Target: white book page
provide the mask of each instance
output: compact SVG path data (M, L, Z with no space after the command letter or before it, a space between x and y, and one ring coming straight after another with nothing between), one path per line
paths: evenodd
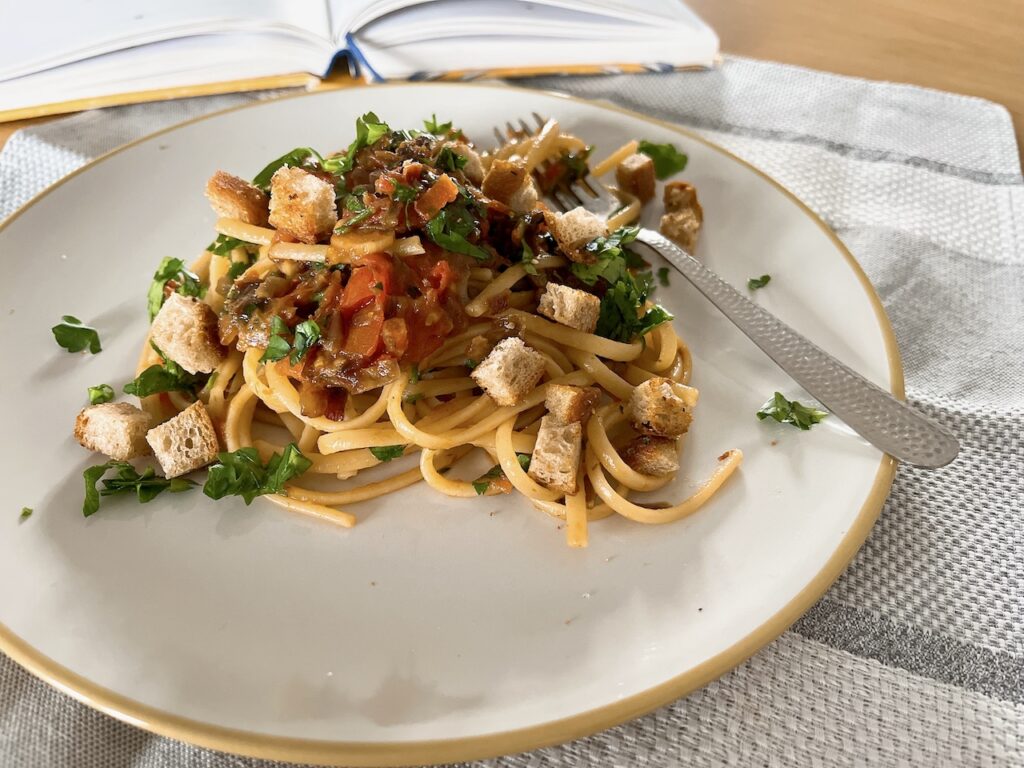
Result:
M157 3L128 0L103 0L99 2L56 2L52 0L6 0L4 4L2 44L0 48L0 81L110 52L154 42L192 35L233 32L275 32L291 35L319 48L332 47L326 0L177 0Z
M243 34L224 36L201 36L165 41L103 55L0 83L0 110L17 109L42 104L140 91L202 84L307 71L322 72L329 62L330 55L310 48L309 44L290 36L267 34ZM254 50L260 50L260 56L251 56Z

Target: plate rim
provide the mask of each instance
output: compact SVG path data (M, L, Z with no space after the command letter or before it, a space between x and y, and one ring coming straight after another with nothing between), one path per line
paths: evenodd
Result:
M703 687L739 665L780 636L824 595L857 553L876 522L893 483L898 462L884 453L869 491L855 519L821 569L786 605L742 639L695 667L627 698L570 716L522 728L461 738L383 742L339 741L278 736L215 725L163 711L92 682L34 648L0 621L0 650L29 672L80 702L124 722L151 732L206 748L263 759L323 765L395 766L476 760L539 749L581 738L643 715ZM218 116L281 101L322 96L340 90L374 90L384 88L471 88L510 89L534 95L540 94L592 106L665 128L702 144L757 174L786 196L827 235L852 270L872 306L883 339L889 370L889 391L900 400L905 400L903 364L891 322L872 283L857 260L832 229L790 190L763 171L713 141L679 125L612 104L545 89L534 89L500 83L402 82L345 85L335 88L292 94L236 105L178 122L107 151L44 188L0 222L0 234L23 213L65 183L115 155L158 136Z

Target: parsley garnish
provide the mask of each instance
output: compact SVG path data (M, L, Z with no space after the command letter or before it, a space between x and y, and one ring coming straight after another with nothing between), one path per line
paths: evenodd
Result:
M532 249L524 238L522 242L522 251L521 262L523 265L526 273L532 275L537 275L538 271L536 266L534 263L535 255Z
M771 277L768 273L760 277L748 279L747 284L748 290L753 291L764 287L771 281Z
M405 449L405 445L393 445L387 446L370 447L369 449L372 455L381 462L388 462L403 455Z
M23 507L19 516L19 520L24 520L30 517L33 513L33 509L28 507Z
M477 225L465 205L460 203L452 203L445 207L433 218L428 221L425 228L428 236L435 244L449 251L470 256L480 261L487 261L492 257L485 249L472 243L466 238L476 231Z
M530 467L532 458L530 454L522 453L517 453L517 459L520 465L524 472L528 471Z
M417 364L414 363L410 368L409 381L410 384L415 384L419 382L421 378L420 372Z
M275 453L264 467L256 449L252 447L245 447L232 452L218 453L218 463L211 466L203 490L204 494L216 500L232 495L241 496L247 505L259 495L280 493L286 482L302 474L312 466L312 462L299 451L295 443L290 443L281 454Z
M165 286L168 281L173 280L178 284L176 291L182 295L201 298L205 295L205 288L201 283L197 275L186 268L183 261L177 258L165 257L154 274L153 280L147 294L149 317L151 322L159 312L165 300Z
M292 150L271 162L260 171L254 178L252 184L265 192L269 192L271 180L276 171L283 167L289 167L302 166L308 159L313 158L324 167L325 161L316 150L308 147L301 147Z
M142 398L159 393L173 391L194 391L200 380L199 376L187 372L176 363L168 358L156 345L151 343L153 348L163 360L163 364L155 364L150 366L143 371L132 381L123 386L123 391L127 394Z
M663 267L658 269L657 274L658 282L661 287L669 287L670 284L669 279L669 268Z
M802 430L809 430L811 426L818 423L827 416L828 412L805 406L796 401L790 401L779 392L775 392L773 398L767 401L756 414L758 420L763 420L769 417L780 423L788 423Z
M356 119L356 136L343 156L328 159L322 163L323 167L331 173L342 175L349 172L352 168L358 151L365 147L373 145L390 131L389 126L378 118L373 112L369 112Z
M83 516L89 516L98 511L100 504L100 497L124 493L135 492L140 503L147 503L165 490L174 493L188 490L195 485L193 481L181 478L168 479L156 476L152 467L147 468L140 474L130 463L112 460L86 469L83 474L85 485L85 499L83 505ZM111 469L116 470L116 477L103 480L103 489L99 490L96 483Z
M445 146L440 151L435 162L435 167L445 170L449 172L454 172L462 169L468 164L469 158L456 152L449 146Z
M102 385L88 387L88 393L90 404L95 405L109 402L113 400L115 396L115 392L111 386L107 384L100 384Z
M234 281L251 266L251 261L248 259L245 260L237 261L232 261L227 273L229 280Z
M236 249L242 247L256 247L255 244L240 240L223 234L219 234L216 239L207 246L206 250L214 255L223 256L228 256Z
M268 340L268 345L259 361L264 363L271 362L275 362L282 359L288 355L291 350L291 344L282 336L288 332L288 327L278 316L274 316L271 320L270 327L270 336Z
M638 152L650 157L653 161L657 178L662 180L685 169L688 161L687 155L677 150L672 143L656 144L642 139L639 143Z
M343 234L353 227L373 214L374 209L366 205L361 196L354 194L347 194L343 201L343 207L347 210L356 214L356 215L338 224L334 231L337 234Z
M590 264L573 263L571 268L574 275L584 283L593 286L601 279L609 285L602 298L596 333L603 337L622 342L630 342L637 337L641 337L657 326L672 319L672 315L665 309L656 305L640 316L639 312L644 306L651 289L649 272L635 277L629 269L643 262L625 246L634 241L638 234L638 227L623 227L606 237L597 238L586 245L583 250L594 257L595 261Z
M423 122L425 130L430 133L437 136L445 136L452 130L453 124L451 120L445 123L438 123L437 121L436 114L432 114L432 118L429 120L424 120Z
M505 477L500 465L496 465L487 472L471 483L477 495L485 495L490 486L492 481Z
M479 361L469 358L464 359L464 366L470 371L475 369L479 365Z
M50 329L53 334L58 345L70 352L77 352L87 349L94 355L102 350L97 330L90 326L83 325L80 320L72 316L62 316L62 321Z
M289 360L292 366L296 365L300 361L305 357L309 350L319 339L321 334L321 330L318 324L313 320L307 320L298 324L295 329L295 338L292 351Z
M394 188L391 194L391 198L397 202L408 203L414 201L419 194L419 190L409 185L399 182L394 182Z

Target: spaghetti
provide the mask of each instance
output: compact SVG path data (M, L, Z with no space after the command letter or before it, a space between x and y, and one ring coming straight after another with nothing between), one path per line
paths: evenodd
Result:
M311 150L295 151L265 169L254 182L269 203L269 215L234 215L215 199L218 238L193 266L206 303L215 314L223 357L201 388L143 397L142 405L158 423L201 399L228 452L252 446L265 461L290 439L311 463L303 476L267 498L286 509L352 527L358 518L345 507L423 482L440 494L463 499L517 492L539 510L563 520L569 546L587 546L590 522L615 514L646 524L666 523L692 514L726 481L742 460L739 450L727 451L710 477L688 498L666 508L649 508L629 499L631 494L663 488L673 473L657 476L634 469L620 451L638 434L622 409L637 386L653 380L685 385L690 381L691 355L665 312L649 301L650 281L626 246L642 203L626 193L608 232L572 243L558 237L558 216L538 200L538 193L585 176L590 148L549 120L538 132L515 131L494 151L478 155L459 130L428 124L428 134L392 130L370 113L359 120L356 140L347 152L324 158ZM582 442L571 491L545 484L529 468L540 443L549 389L556 385L599 388L601 401L581 426ZM538 382L511 404L498 404L473 370L507 338L521 339L543 363ZM540 296L550 282L600 299L597 328L582 330L539 313ZM495 468L475 480L458 479L460 462L475 454L484 454ZM363 472L398 457L417 454L418 463L367 483ZM637 150L634 140L594 165L594 173L607 173ZM160 351L146 343L138 371L162 363ZM311 226L326 206L329 228ZM330 489L308 479L317 476L335 481Z

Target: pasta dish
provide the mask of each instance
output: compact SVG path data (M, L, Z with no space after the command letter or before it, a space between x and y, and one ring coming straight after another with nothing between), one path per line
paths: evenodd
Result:
M193 483L159 484L208 466L207 496L263 496L283 508L352 526L358 521L348 506L422 482L435 492L460 499L518 493L538 510L563 520L569 545L586 547L589 523L615 514L650 525L689 516L714 494L743 460L738 449L724 452L712 472L689 496L673 504L643 505L630 496L663 488L678 472L681 439L693 420L699 392L690 386L691 357L670 316L651 296L666 281L630 249L639 215L653 201L666 146L634 141L593 163L592 148L549 119L535 129L510 127L494 150L480 151L453 125L428 119L422 131L396 130L370 112L357 121L355 139L345 151L327 154L301 147L272 162L249 182L218 170L205 189L217 216L214 240L192 265L165 258L148 296L152 324L131 385L142 406L99 402L80 413L75 433L83 445L110 455L119 479L104 480L103 496L126 483L135 491L187 490ZM544 201L554 189L607 174L623 204L607 221L583 209L558 211ZM703 216L693 186L674 180L664 186L663 231L692 247ZM165 476L137 472L124 462L152 452Z

